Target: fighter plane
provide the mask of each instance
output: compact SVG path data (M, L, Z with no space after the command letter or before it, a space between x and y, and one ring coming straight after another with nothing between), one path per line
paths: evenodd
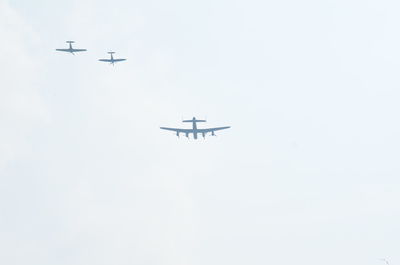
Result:
M169 128L164 127L160 127L160 129L172 131L176 132L176 136L177 134L178 138L180 133L184 133L188 138L190 133L192 133L194 137L194 139L198 139L198 134L201 134L205 140L205 138L206 134L210 132L212 136L216 136L214 132L220 130L222 130L230 128L230 126L202 129L198 129L197 127L197 123L200 122L206 122L206 120L198 120L194 117L190 120L184 120L181 122L188 122L192 123L192 129Z
M72 43L74 43L74 41L67 41L65 42L69 44L69 48L67 49L56 49L56 51L68 52L74 55L76 55L73 53L78 52L83 52L88 50L84 49L76 49L72 48Z
M106 62L108 62L114 66L114 63L124 61L127 59L114 59L113 54L116 52L109 52L107 53L111 55L111 58L109 59L99 59L99 61Z

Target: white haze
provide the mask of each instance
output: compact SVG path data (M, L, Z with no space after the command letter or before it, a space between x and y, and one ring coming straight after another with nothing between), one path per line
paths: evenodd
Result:
M2 52L0 102L0 263L11 265L236 265L347 264L380 265L385 257L393 264L399 263L400 210L399 205L400 145L399 104L400 36L398 32L400 4L396 1L343 0L333 1L226 1L222 0L190 1L100 1L0 0L0 47ZM214 137L194 141L159 130L159 126L185 126L179 120L194 117L208 119L207 126L233 126ZM74 56L55 52L54 48L62 48L70 38L78 48L87 48L88 52ZM128 60L114 67L98 62L110 50Z

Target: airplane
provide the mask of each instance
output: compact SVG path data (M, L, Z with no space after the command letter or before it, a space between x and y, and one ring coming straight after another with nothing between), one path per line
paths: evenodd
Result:
M207 133L211 132L211 136L216 136L214 132L220 130L222 130L230 128L230 126L202 129L198 129L197 127L197 123L200 122L206 122L206 120L198 120L194 117L190 120L184 120L181 122L191 122L192 124L192 129L169 128L165 127L160 127L160 129L172 131L176 132L176 136L177 134L178 138L180 133L184 133L188 139L190 133L192 133L194 137L194 139L198 139L198 134L199 134L203 135L204 140Z
M114 63L124 61L127 59L114 59L113 54L116 52L109 52L107 53L111 55L111 58L109 59L99 59L99 61L106 62L108 62L114 66Z
M78 52L83 52L88 50L84 49L76 49L72 48L72 43L74 43L74 41L67 41L65 42L69 44L69 48L67 49L56 49L56 51L68 52L74 55L76 55L73 53Z

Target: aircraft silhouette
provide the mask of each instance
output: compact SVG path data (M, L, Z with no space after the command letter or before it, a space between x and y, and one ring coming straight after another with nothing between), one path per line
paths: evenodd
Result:
M114 63L121 62L121 61L125 61L127 59L115 59L113 56L113 54L116 52L108 52L109 55L110 53L111 58L109 59L99 59L99 61L104 62L108 62L114 66Z
M177 134L178 138L180 133L184 133L188 138L190 133L192 133L194 137L194 139L198 139L198 134L199 134L203 135L204 140L207 133L211 133L211 136L216 136L214 131L222 130L230 128L230 126L211 128L201 129L197 128L197 123L200 122L206 122L206 120L198 120L194 117L190 120L184 120L181 122L191 122L192 124L192 129L169 128L165 127L160 127L160 129L172 131L176 132L176 136Z
M67 49L56 49L56 51L68 52L74 55L76 55L73 53L78 52L83 52L88 50L84 49L75 49L72 47L72 43L74 43L74 41L67 41L65 42L69 44L69 48Z

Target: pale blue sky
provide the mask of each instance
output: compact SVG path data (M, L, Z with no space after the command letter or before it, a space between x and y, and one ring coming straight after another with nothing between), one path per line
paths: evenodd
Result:
M388 258L393 265L399 262L400 210L399 176L400 172L400 126L398 121L400 92L400 36L398 32L400 3L393 1L293 1L106 1L83 0L61 1L0 1L0 27L2 58L2 87L0 93L0 263L14 265L222 265L362 264L367 265L381 264L380 258ZM179 120L194 117L209 119L208 126L233 126L216 137L197 141L176 138L173 133L159 130L159 126L185 126ZM129 60L114 67L96 62L110 50ZM62 48L69 39L76 40L76 46L89 51L75 56L55 52L54 48Z

